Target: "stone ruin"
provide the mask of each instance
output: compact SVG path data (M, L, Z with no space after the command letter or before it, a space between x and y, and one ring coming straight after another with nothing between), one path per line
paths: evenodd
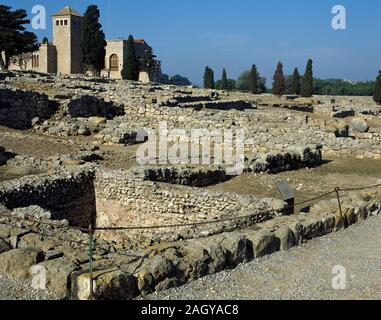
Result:
M99 299L128 299L173 287L280 250L287 250L313 238L337 231L381 212L381 186L365 191L343 192L341 212L336 199L315 202L307 215L286 215L286 203L279 200L210 190L202 187L230 180L225 165L139 165L126 169L112 169L101 165L107 153L100 146L125 146L143 143L138 137L141 128L158 128L161 121L167 121L168 127L221 129L244 128L246 156L243 170L247 173L273 173L321 165L325 155L332 155L381 160L381 124L379 112L372 108L340 107L330 101L292 101L272 104L280 112L270 113L266 110L268 103L247 94L215 91L119 81L99 81L84 77L54 77L50 75L17 73L0 83L0 125L50 137L65 138L91 137L95 141L93 146L81 146L80 152L47 158L35 158L12 154L0 146L0 166L17 166L28 163L40 173L0 182L0 272L20 279L33 278L33 266L43 267L47 275L47 288L54 291L61 298L88 299L90 294L89 247L89 225L95 228L92 278L94 283L95 297ZM187 137L177 136L177 141Z

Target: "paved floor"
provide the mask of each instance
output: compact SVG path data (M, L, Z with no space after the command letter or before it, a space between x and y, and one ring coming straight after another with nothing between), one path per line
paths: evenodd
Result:
M369 218L366 222L355 225L346 230L313 240L302 246L294 248L287 252L280 252L270 256L241 265L238 268L200 279L184 286L148 296L147 299L250 299L374 299L381 300L381 216ZM340 266L338 270L345 268L347 284L345 290L334 290L332 286L332 279L338 275L332 273L332 269L336 266Z

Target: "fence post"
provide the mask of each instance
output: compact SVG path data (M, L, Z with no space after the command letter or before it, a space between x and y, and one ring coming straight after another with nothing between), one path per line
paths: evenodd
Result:
M93 281L93 264L92 266L93 260L93 228L91 223L89 226L89 264L90 282L90 293L89 300L94 300Z
M335 190L338 202L340 213L341 217L343 217L342 206L341 207L340 192L340 188L338 187L336 187Z

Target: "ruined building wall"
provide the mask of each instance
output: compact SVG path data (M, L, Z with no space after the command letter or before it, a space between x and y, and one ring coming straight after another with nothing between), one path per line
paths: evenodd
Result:
M27 129L31 127L31 122L33 118L38 117L42 119L50 117L52 111L47 96L18 90L2 89L0 86L0 125L2 125L17 129Z
M213 191L181 186L170 185L148 181L143 181L143 179L132 174L120 171L98 172L95 184L96 190L97 215L96 219L97 227L121 227L184 224L248 214L253 215L250 221L243 219L238 223L253 223L269 219L272 215L265 211L269 209L268 205L261 200L250 196L244 197L234 194ZM144 230L133 230L126 232L104 233L101 237L114 238L130 238L159 241L198 237L205 235L217 233L236 228L237 220L223 223L210 225L206 225L200 228L171 228Z
M45 176L33 176L20 178L19 180L13 180L0 183L0 204L5 206L9 209L37 205L52 212L52 219L60 220L64 219L68 220L71 225L84 227L88 227L92 220L95 214L95 195L93 182L94 176L93 171L76 171L57 174L52 174Z

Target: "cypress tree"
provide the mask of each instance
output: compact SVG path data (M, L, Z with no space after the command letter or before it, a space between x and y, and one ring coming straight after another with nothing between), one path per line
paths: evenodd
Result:
M275 95L280 96L284 94L285 86L285 80L283 72L283 65L280 61L277 66L277 68L274 74L273 82L273 86L272 93Z
M250 76L249 80L250 84L250 92L254 94L257 94L258 92L258 75L259 75L255 64L253 64L250 72Z
M205 69L204 78L204 88L207 89L214 89L215 84L214 81L214 72L211 68L207 66Z
M127 44L126 53L124 59L124 63L123 68L121 74L123 79L128 80L138 81L139 77L139 62L136 57L134 41L134 39L132 35L130 35L128 39Z
M301 91L300 76L298 69L299 68L295 68L293 74L291 84L291 93L296 95L300 95Z
M208 86L210 75L209 68L207 65L205 68L203 79L203 85L205 89L209 87Z
M227 70L223 69L222 77L221 80L220 89L223 90L228 90L228 81L226 71Z
M100 15L100 11L96 5L89 5L84 15L81 42L82 62L92 71L94 75L100 75L100 71L105 67L105 60L106 50L105 48L107 44L105 40L105 35L102 30L102 26L99 22Z
M301 96L304 97L312 97L313 93L313 72L312 65L313 63L311 59L309 59L307 63L306 70L302 81Z
M381 71L380 69L379 74L376 80L374 90L373 99L377 104L381 104Z

